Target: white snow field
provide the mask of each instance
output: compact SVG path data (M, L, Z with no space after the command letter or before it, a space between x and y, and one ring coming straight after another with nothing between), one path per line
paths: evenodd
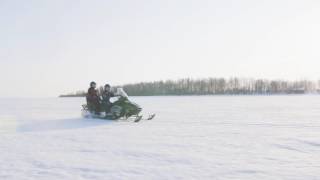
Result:
M84 98L20 99L0 99L0 180L32 180L36 179L47 180L125 180L129 179L150 180L192 179L232 180L320 180L320 96L306 95L304 96L237 96L149 97L132 97L131 99L141 105L146 113L153 112L158 115L153 121L142 121L138 123L108 121L93 119L82 119L80 111Z

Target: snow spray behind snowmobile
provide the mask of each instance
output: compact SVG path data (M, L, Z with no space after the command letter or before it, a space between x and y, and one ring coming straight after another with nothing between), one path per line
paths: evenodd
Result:
M134 121L136 122L140 121L143 117L139 115L142 110L142 108L137 104L129 100L129 98L125 91L121 88L117 88L117 92L114 94L118 96L118 100L117 100L113 103L112 104L110 108L110 112L106 113L105 114L104 110L99 114L95 114L94 110L89 108L90 107L86 104L81 107L83 107L82 112L83 117L88 118L96 118L109 120L128 119L132 117L136 118L135 119ZM148 117L147 120L149 120L153 119L155 115L153 114ZM105 108L100 108L103 109Z

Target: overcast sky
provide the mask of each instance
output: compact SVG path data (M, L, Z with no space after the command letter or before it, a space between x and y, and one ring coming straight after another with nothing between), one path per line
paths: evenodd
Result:
M316 0L18 0L0 0L0 80L2 84L0 90L0 97L14 97L55 96L64 93L87 88L89 82L95 80L100 85L107 83L114 85L144 81L162 80L189 77L195 78L210 77L229 77L234 76L260 78L293 79L320 79L320 1Z

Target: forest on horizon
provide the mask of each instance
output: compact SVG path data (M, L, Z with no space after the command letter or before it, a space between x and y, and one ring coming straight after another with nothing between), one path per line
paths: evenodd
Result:
M114 86L117 87L122 87L126 91L129 96L157 96L180 95L265 95L288 94L297 94L316 93L320 93L320 80L316 81L304 80L298 80L294 81L282 80L255 79L241 78L212 78L198 79L184 78L186 79L172 80L148 82L144 82L131 84L127 84L120 86ZM86 91L81 90L76 92L62 95L58 97L82 97L86 95ZM103 87L98 87L99 91L101 91Z

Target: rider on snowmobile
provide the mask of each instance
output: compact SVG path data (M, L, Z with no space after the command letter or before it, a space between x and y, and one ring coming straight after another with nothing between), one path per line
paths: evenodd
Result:
M98 93L98 91L96 89L96 84L95 82L91 82L90 84L90 88L88 90L88 94L87 92L86 98L89 109L95 112L95 114L100 114L100 105L101 107L100 99Z
M111 86L108 84L107 83L104 87L104 89L102 93L102 106L106 113L109 113L112 106L111 100L110 102L111 97L115 97L116 95L115 93L111 91Z

